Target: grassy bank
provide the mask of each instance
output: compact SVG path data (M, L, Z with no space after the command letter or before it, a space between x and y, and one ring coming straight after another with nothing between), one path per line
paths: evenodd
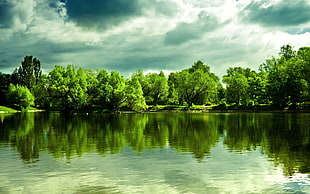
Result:
M303 103L296 106L281 107L270 104L248 105L227 104L215 105L203 106L205 105L194 105L189 108L187 106L171 105L165 105L149 106L147 111L150 112L167 112L171 111L178 112L188 111L201 112L310 112L310 103Z
M18 106L14 107L10 108L12 107L0 106L0 113L6 113L21 112L36 112L43 111L33 107L22 108Z
M169 111L167 110L174 111L179 111L196 110L204 110L207 108L203 105L194 105L188 108L188 106L174 105L158 105L154 106L148 106L147 112L148 111Z
M285 107L285 108L276 106L269 104L251 105L245 106L247 105L226 104L216 105L207 105L209 106L201 105L194 105L190 107L183 105L164 105L148 106L147 110L141 112L191 112L218 113L249 112L305 112L310 112L310 103L304 103L294 107ZM16 107L12 108L4 106L0 106L0 113L28 112L39 112L44 111L31 107L21 109L20 107ZM94 112L101 113L114 113L110 110L80 110L75 112L84 113ZM117 112L136 112L129 109L122 109ZM51 110L46 110L48 111L54 112Z
M8 107L2 106L0 106L0 113L3 112L17 112L19 111Z

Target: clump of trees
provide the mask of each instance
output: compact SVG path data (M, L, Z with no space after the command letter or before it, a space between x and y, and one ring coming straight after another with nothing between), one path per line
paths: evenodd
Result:
M259 73L247 68L236 67L227 69L227 74L222 78L227 87L226 94L227 102L231 103L251 105L258 104L272 104L277 107L281 108L290 107L295 110L299 104L310 100L310 47L302 47L296 52L289 44L281 47L279 58L272 57L271 59L267 59L265 63L261 64L259 68Z
M7 101L9 105L13 106L17 105L21 107L21 109L26 108L32 105L34 105L34 97L28 88L24 86L10 84L10 85L6 94Z
M270 104L282 108L289 107L295 110L301 104L310 100L310 47L303 47L296 51L289 44L281 47L278 59L273 57L260 65L258 73L250 68L234 67L228 69L222 80L226 87L223 87L219 77L210 71L210 67L197 60L190 68L171 73L167 77L163 72L146 74L140 69L127 80L116 71L97 70L78 68L72 65L62 66L57 66L47 74L42 74L40 60L31 56L26 56L20 66L11 74L0 73L0 96L2 105L11 105L25 107L32 105L44 109L64 111L74 111L85 110L89 111L100 110L108 110L112 111L127 110L142 111L147 109L147 105L184 105L188 108L195 104L223 104L230 103L249 106L263 104Z

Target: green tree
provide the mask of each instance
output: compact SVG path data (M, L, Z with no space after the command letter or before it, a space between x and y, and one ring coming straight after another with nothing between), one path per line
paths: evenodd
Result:
M84 69L85 78L86 84L86 98L87 96L86 105L86 109L91 110L96 110L98 107L100 103L99 102L98 95L99 97L99 82L97 78L97 77L99 73L100 72L89 69Z
M39 80L42 73L40 60L36 58L33 58L33 56L26 56L25 58L24 56L24 61L21 62L21 66L15 69L15 70L12 74L12 80L14 84L25 86L31 90L36 85Z
M195 62L191 68L189 68L189 72L192 73L196 71L197 70L201 70L205 73L209 73L210 71L210 67L206 65L204 65L202 61L198 60L199 61Z
M188 69L174 73L169 75L172 77L169 79L174 80L174 85L179 97L179 102L185 102L188 106L188 107L192 106L193 103L202 104L206 103L208 101L208 97L212 95L214 93L216 93L216 83L212 76L210 76L210 73L205 73L202 69L198 69L191 73Z
M145 97L147 105L148 104L156 105L159 104L166 104L167 100L168 92L169 88L168 87L168 81L163 72L161 71L159 74L155 73L150 73L146 75L144 75L142 70L138 70L132 77L138 80L142 88L144 97Z
M176 90L173 82L168 81L168 88L169 86L168 91L167 104L174 105L175 105L179 104L178 95L177 91ZM170 76L169 77L170 79Z
M279 54L281 58L285 59L283 60L288 60L292 58L296 57L296 51L294 51L292 46L290 45L285 45L281 47L280 50Z
M24 86L10 84L6 96L7 100L10 105L19 106L23 108L26 108L32 105L34 105L34 97L28 88Z
M6 97L7 96L5 96L11 82L11 75L9 74L5 74L1 72L0 73L0 84L1 82L0 87L0 103L1 105L5 105L7 104Z
M42 108L48 108L49 106L49 93L48 88L49 86L48 81L48 77L46 74L42 74L37 83L35 86L33 86L32 92L35 98L35 105Z
M148 84L148 88L146 87L148 91L148 92L145 96L146 99L148 104L151 104L156 105L160 103L161 104L165 104L168 94L168 85L167 78L165 77L163 72L162 71L158 74L154 73L150 73L146 75L146 77Z
M110 105L109 105L112 110L116 110L117 111L122 107L124 106L125 98L126 94L125 89L125 80L118 72L112 71L110 74L109 81L108 79L110 87L112 88L109 101L110 101Z
M302 47L298 50L297 54L299 58L300 57L303 62L302 63L302 72L301 72L303 79L307 81L308 89L307 88L308 94L305 98L306 101L310 101L310 68L310 47Z
M302 65L303 63L304 62L297 58L292 58L283 65L287 68L283 69L285 76L286 74L284 86L286 89L285 96L288 101L287 103L292 104L293 108L296 108L297 103L302 103L305 99L309 92L308 89L308 84L306 80L304 79L302 71L303 71Z
M227 102L235 103L237 104L246 103L248 98L248 94L247 92L249 87L248 80L245 74L248 70L245 70L240 67L235 67L237 68L229 68L227 71L227 75L223 75L223 81L226 85L227 91Z
M297 104L303 102L309 95L309 72L307 72L308 65L307 64L307 55L305 55L304 49L300 50L299 55L296 55L296 51L293 51L291 46L287 45L282 47L281 46L280 59L272 58L271 60L267 60L265 66L267 70L268 74L268 93L273 104L281 107L285 107L291 104L294 109Z
M131 78L133 79L127 80L125 89L126 97L126 106L130 108L135 111L142 111L146 109L147 108L144 96L143 95L142 87L141 86L139 82L136 78Z
M264 72L256 73L254 70L252 73L252 76L248 78L248 86L249 84L248 91L249 99L252 103L257 104L263 104L268 103L267 86L267 74Z
M55 68L50 72L48 76L49 84L50 101L52 109L56 109L66 111L77 110L82 108L85 106L87 97L86 94L87 89L87 85L84 72L82 68L76 69L72 65L68 65L66 69L60 66L55 66Z
M99 93L98 99L100 104L102 108L109 109L114 111L118 111L121 108L125 106L126 94L125 89L126 83L125 85L125 80L118 72L112 71L109 75L105 70L101 70L97 76L98 81Z

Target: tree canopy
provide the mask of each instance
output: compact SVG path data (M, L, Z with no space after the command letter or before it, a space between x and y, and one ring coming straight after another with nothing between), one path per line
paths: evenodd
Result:
M147 105L155 106L160 105L182 105L188 108L195 104L211 104L230 103L249 106L263 104L270 104L282 108L288 107L296 110L300 104L310 101L310 47L302 47L296 52L291 45L285 45L280 48L279 56L268 59L256 71L249 68L235 67L229 67L222 80L225 85L223 86L219 77L210 71L210 67L201 61L197 61L189 68L174 72L164 76L164 72L146 74L140 69L129 78L125 78L117 71L95 70L75 67L74 65L61 66L57 65L47 74L42 74L41 63L38 59L31 56L26 56L19 67L11 74L0 73L0 97L2 105L18 104L23 107L31 105L44 109L65 111L94 110L108 110L112 111L127 110L142 111L147 109Z
M27 87L18 85L10 84L10 85L6 94L6 97L9 105L18 106L19 106L22 108L26 108L30 106L30 105L34 105L34 97L30 91Z

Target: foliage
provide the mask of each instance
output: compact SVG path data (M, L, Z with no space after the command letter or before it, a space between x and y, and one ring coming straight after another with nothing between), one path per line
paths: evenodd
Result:
M40 61L36 58L33 58L33 56L26 56L23 62L21 62L21 66L15 69L15 70L12 75L12 83L24 86L31 90L33 86L35 86L40 78L40 77L42 73L41 69L41 65Z
M65 111L76 110L82 108L86 103L86 84L85 75L82 69L83 68L75 69L72 65L68 65L66 69L60 66L55 66L55 68L49 73L48 78L49 86L48 91L50 99L50 108Z
M157 105L158 104L162 104L166 102L167 101L168 93L168 81L163 72L161 71L159 74L155 73L150 73L146 75L144 75L142 70L138 70L134 75L133 73L132 79L137 79L142 87L143 95L145 99L147 104Z
M125 80L118 72L112 71L110 75L104 76L100 82L100 92L99 96L104 108L106 108L117 111L122 107L125 105L125 94L126 96L125 89Z
M227 102L232 103L241 104L241 102L246 103L247 97L248 99L248 95L247 91L249 87L248 81L246 76L242 73L237 72L231 73L230 70L234 70L231 68L229 70L228 68L227 75L223 77L223 82L226 83L227 87Z
M289 45L281 47L280 58L278 59L274 58L267 60L265 65L268 73L267 81L268 85L268 94L272 103L277 105L281 107L285 107L291 104L294 105L291 107L295 108L297 104L309 99L309 79L310 75L308 70L310 65L308 59L310 52L306 53L304 47L300 52L299 50L299 55L296 55L296 51L293 51L291 46Z
M167 98L168 94L168 84L167 79L162 71L158 74L154 73L147 74L146 77L147 80L149 84L148 93L149 91L147 103L148 102L151 104L155 105L160 103L161 104L165 102Z
M0 84L1 82L0 87L0 103L1 105L5 105L7 104L5 95L8 89L11 82L11 75L9 74L5 74L0 72Z
M186 103L190 107L193 103L198 104L203 104L209 101L215 100L211 98L216 94L216 86L218 79L215 75L210 73L208 67L202 64L202 62L196 62L190 69L186 69L175 73L171 73L169 76L171 87L174 86L179 98L179 103Z
M22 108L26 108L31 105L34 105L34 96L33 96L28 88L24 86L10 84L9 88L6 94L6 97L9 104L14 106L16 105L21 107Z
M21 86L29 89L34 98L35 107L53 110L68 111L112 111L127 110L144 111L149 104L156 108L161 105L185 106L187 110L195 104L206 105L222 104L226 108L242 108L254 109L263 103L275 108L303 109L309 107L304 103L310 101L310 47L302 47L296 52L291 45L285 45L280 48L279 57L272 57L259 66L259 71L257 72L249 68L235 67L228 68L222 80L226 87L222 85L218 76L210 72L210 67L201 61L195 62L190 68L171 73L166 77L163 72L145 74L139 70L126 80L119 72L102 70L94 70L79 68L69 65L67 67L57 66L47 74L42 74L40 60L27 55L21 65L11 75L0 73L0 95L1 105L15 104L22 99L6 98L10 84ZM226 106L225 103L233 103L235 106Z
M17 110L7 107L3 106L0 106L0 111L11 112L16 112Z
M227 69L227 74L223 76L223 81L226 85L227 88L226 93L227 103L235 103L240 106L241 104L246 105L261 104L266 103L268 98L266 94L266 88L267 82L266 77L266 73L262 72L258 73L248 68L235 67Z
M130 80L127 80L126 85L125 91L126 95L126 106L127 106L133 110L136 111L141 111L146 110L147 106L143 94L142 88L138 80L134 78Z

